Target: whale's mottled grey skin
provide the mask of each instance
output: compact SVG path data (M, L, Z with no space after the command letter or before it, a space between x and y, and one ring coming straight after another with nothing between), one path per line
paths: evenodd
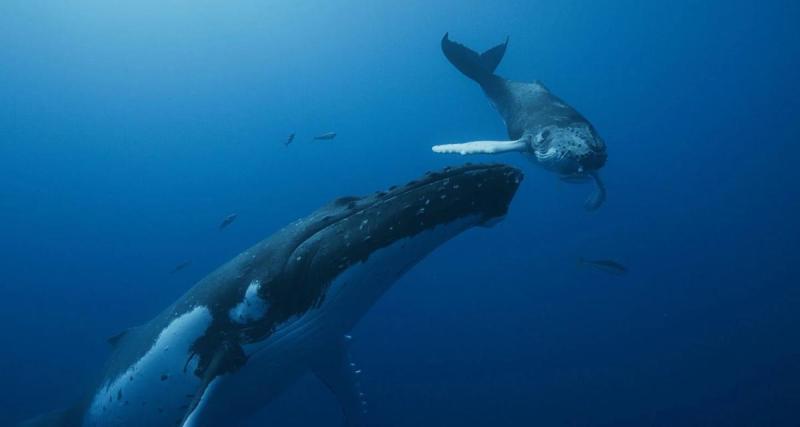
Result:
M416 181L365 197L344 197L293 223L246 250L197 283L177 301L148 323L110 338L113 349L100 382L84 400L67 411L45 415L22 424L26 426L91 427L164 427L235 426L272 400L297 378L311 370L331 389L341 403L347 426L365 425L365 400L353 378L359 372L349 359L345 346L346 334L398 277L446 240L475 225L489 224L505 214L523 176L517 169L502 165L468 165L428 174Z
M554 94L539 82L521 82L508 80L493 73L507 50L507 41L481 54L451 40L446 33L441 42L443 52L450 62L461 72L478 83L504 120L511 142L497 141L478 141L473 151L468 148L470 144L453 144L434 147L434 151L466 154L495 153L518 151L546 169L567 177L591 176L597 184L597 192L586 202L586 208L593 211L605 200L605 189L596 172L605 164L607 158L606 145L592 124L575 109Z

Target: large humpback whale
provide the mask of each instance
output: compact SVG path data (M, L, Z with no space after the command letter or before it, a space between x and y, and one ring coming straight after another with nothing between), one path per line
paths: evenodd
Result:
M573 108L552 93L539 82L518 82L505 79L493 73L505 54L508 40L480 54L459 43L452 42L446 33L441 42L443 53L453 65L465 75L479 84L506 124L509 141L476 141L458 144L448 144L433 146L433 152L467 154L495 154L509 152L520 152L537 164L566 178L568 182L576 182L585 177L592 177L598 189L585 201L586 210L596 210L605 200L605 188L597 172L605 163L607 157L605 144L591 123Z
M26 426L91 427L178 427L235 426L269 402L306 371L314 372L339 399L348 426L364 425L363 403L346 350L346 334L397 278L445 241L475 225L487 225L504 216L523 176L517 169L503 165L468 165L433 173L409 184L365 197L343 197L261 241L208 275L151 321L109 339L114 348L100 382L84 400L67 411L52 413L22 424Z

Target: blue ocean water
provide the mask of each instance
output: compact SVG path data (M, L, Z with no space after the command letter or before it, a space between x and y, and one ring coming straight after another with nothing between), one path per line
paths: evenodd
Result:
M505 138L504 125L477 87L448 64L438 45L443 33L479 50L511 38L498 74L512 79L541 81L589 118L608 143L609 161L602 171L609 193L607 204L592 214L581 209L588 187L565 184L514 154L468 160L506 162L521 167L527 175L506 219L491 229L473 229L443 246L400 280L354 330L353 357L361 364L372 423L383 426L701 426L800 426L800 337L798 139L800 132L800 3L789 1L448 1L432 2L314 1L30 2L11 0L0 5L0 238L0 426L72 404L94 382L109 352L105 338L151 318L207 273L253 243L338 196L369 193L467 159L433 154L429 146L446 142ZM340 425L337 404L323 386L308 376L248 425ZM575 265L579 257L616 259L630 272L621 278ZM310 144L312 135L337 131L334 141ZM216 225L232 211L240 217L221 233ZM194 264L177 274L168 274L175 265L190 258ZM282 142L294 131L298 137L288 149Z

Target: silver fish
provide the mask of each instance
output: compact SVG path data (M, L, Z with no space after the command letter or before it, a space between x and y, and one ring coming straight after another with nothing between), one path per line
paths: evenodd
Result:
M174 274L183 270L191 266L192 262L191 260L187 260L180 263L173 268L170 272L170 274Z
M229 215L219 224L219 229L222 230L229 226L229 225L235 221L239 214L233 213Z
M313 138L314 141L319 140L331 140L335 138L337 134L334 132L330 132L322 134L321 134L314 137Z
M590 259L579 258L578 263L579 266L589 266L596 269L612 275L623 275L627 274L628 270L625 266L618 262L612 260L604 259L588 260Z

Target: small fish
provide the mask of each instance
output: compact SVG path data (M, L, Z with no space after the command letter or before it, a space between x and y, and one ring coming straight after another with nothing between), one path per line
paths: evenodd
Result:
M315 141L320 140L331 140L335 138L337 134L334 132L329 132L313 137L314 142Z
M192 262L191 260L187 260L183 262L182 262L177 265L171 270L170 274L174 274L191 266Z
M219 228L219 230L222 230L229 226L229 225L235 221L239 214L233 213L229 215L220 223Z
M577 264L581 266L585 265L590 266L598 270L614 275L623 275L627 273L628 269L624 266L616 261L604 259L588 260L580 257Z
M285 146L289 146L293 141L295 137L295 133L290 133L286 141L285 142Z

